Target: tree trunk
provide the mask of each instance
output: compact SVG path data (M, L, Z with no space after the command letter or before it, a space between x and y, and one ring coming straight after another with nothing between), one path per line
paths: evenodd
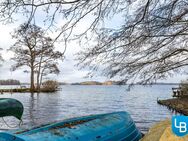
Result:
M41 89L42 81L42 77L43 77L41 73L40 80L40 82L39 83Z
M31 64L31 70L30 83L30 91L33 92L34 92L35 88L34 83L34 68Z
M41 68L43 56L42 57L43 53L40 58L40 60L37 74L37 91L40 92L40 86L41 86L40 82L41 72Z
M42 81L43 77L43 73L45 69L44 67L42 71L41 72L40 77L40 81L39 84L41 88L42 83L43 79Z
M39 93L40 89L40 84L39 79L40 81L39 77L40 79L40 73L38 69L37 76L37 90Z
M39 64L37 75L37 90L39 93L40 89L40 82L41 70L41 64Z

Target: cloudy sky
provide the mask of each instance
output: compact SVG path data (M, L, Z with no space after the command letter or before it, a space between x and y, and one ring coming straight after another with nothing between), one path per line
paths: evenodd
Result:
M19 17L17 22L10 24L5 25L1 23L0 24L0 47L4 50L0 52L5 60L5 61L0 69L0 79L17 79L21 81L22 82L29 82L29 74L23 72L24 69L20 69L13 72L9 71L12 64L15 62L9 59L14 55L12 52L7 51L7 49L16 41L12 39L10 34L14 31L14 29L18 27L20 24L24 22L23 17ZM93 78L87 78L83 77L89 72L86 70L78 70L78 69L75 65L77 62L74 60L75 58L74 54L78 52L81 48L78 44L78 42L77 41L73 41L68 44L68 46L65 55L66 57L64 61L59 63L59 67L61 72L58 76L52 75L54 76L49 76L49 78L52 78L62 82L78 82L91 80L96 81L105 81L109 79L99 75ZM81 22L77 27L75 30L75 33L84 30L89 24L90 20L91 19L87 18ZM177 75L162 82L179 82L182 80L187 78L187 76L178 74ZM114 20L107 22L107 26L113 27L117 26L116 23L120 23L121 22L121 18L117 16ZM42 14L38 14L38 25L43 27L43 23L41 21ZM63 50L63 44L59 43L56 46L58 50ZM61 25L63 21L60 19L57 23L57 25ZM53 32L49 34L53 35Z
M10 46L14 44L15 40L11 38L11 34L20 24L24 22L22 19L21 21L11 24L3 25L5 24L0 23L0 47L3 48L3 52L2 50L1 53L5 61L3 63L1 68L0 69L0 79L17 79L21 81L22 82L29 82L29 74L23 72L25 68L16 70L17 71L12 72L10 71L11 65L15 63L11 58L14 54L11 52L6 50L10 48ZM77 41L72 41L67 45L67 49L65 53L65 60L61 62L59 62L59 67L61 72L58 76L54 75L48 77L47 79L50 78L55 79L62 82L78 82L91 80L104 81L108 79L106 78L101 76L97 76L94 78L85 78L85 77L88 72L87 70L80 70L75 66L77 62L75 60L75 54L80 50L80 46L79 46ZM86 27L88 19L87 20L82 22L82 25L84 24L85 26L80 26L80 27L76 29L75 33L81 31L79 30L84 30L84 27ZM60 43L56 43L56 48L61 51L62 50L63 52L64 48L64 44ZM57 24L61 24L61 20L60 22ZM50 33L48 34L52 34L54 33Z

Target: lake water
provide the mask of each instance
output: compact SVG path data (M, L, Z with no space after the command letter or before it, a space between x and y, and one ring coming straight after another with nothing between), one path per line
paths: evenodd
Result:
M23 103L24 107L23 123L22 128L27 128L29 127L47 123L56 121L72 117L79 116L112 112L117 111L128 111L136 123L137 127L144 133L155 123L170 117L174 114L166 108L157 104L157 98L161 99L165 99L170 98L172 93L171 88L176 86L170 85L158 85L143 87L145 86L137 86L133 87L130 91L126 91L127 86L87 86L65 85L60 87L62 90L55 93L46 94L46 93L35 94L23 93L18 93L10 94L6 93L0 96L1 97L14 98L19 100ZM5 118L8 124L13 125L17 124L19 122L14 118L11 117ZM0 119L1 128L8 128L2 123L4 122Z

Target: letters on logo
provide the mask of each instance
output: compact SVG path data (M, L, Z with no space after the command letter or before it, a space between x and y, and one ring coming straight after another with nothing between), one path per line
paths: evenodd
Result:
M188 134L188 117L186 116L173 116L172 119L172 130L175 135L176 133L176 135L181 137L182 136L186 136L184 135Z

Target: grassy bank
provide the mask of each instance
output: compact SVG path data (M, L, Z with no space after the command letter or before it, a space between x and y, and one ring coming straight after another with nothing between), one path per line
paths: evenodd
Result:
M170 109L185 115L188 115L188 97L183 97L179 98L176 98L164 100L160 100L156 101L158 102L158 104L166 106Z
M152 126L149 131L141 140L142 141L187 141L188 139L188 135L187 135L183 137L179 137L175 135L172 131L171 126L171 121L170 119L166 119L166 120L160 122Z

